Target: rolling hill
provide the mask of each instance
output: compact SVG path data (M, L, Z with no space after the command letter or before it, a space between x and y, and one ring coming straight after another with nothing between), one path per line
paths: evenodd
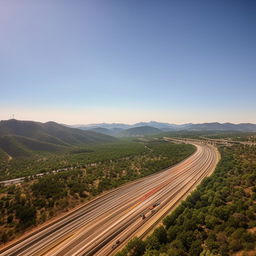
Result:
M57 152L62 151L66 149L66 147L60 145L49 143L41 142L37 140L31 139L26 137L18 136L2 136L4 137L0 137L0 148L11 157L29 156L35 152Z
M0 149L5 152L9 155L13 157L22 156L27 156L36 151L55 152L67 149L71 146L79 146L87 144L93 144L109 142L115 141L117 139L110 136L94 132L95 131L85 131L77 129L64 126L54 122L50 122L44 123L29 121L21 121L12 119L5 121L0 121Z
M157 128L152 127L148 126L140 126L142 127L138 127L127 129L118 134L119 137L140 137L162 133L163 131Z
M103 134L111 136L115 136L119 134L119 133L123 131L123 129L119 128L111 128L111 129L100 127L97 127L93 128L87 131L92 131Z

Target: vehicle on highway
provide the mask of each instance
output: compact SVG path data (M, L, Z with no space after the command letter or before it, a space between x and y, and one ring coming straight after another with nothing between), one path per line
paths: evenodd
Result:
M112 249L114 249L120 244L120 240L118 240L112 245Z
M158 202L156 203L155 203L149 207L149 210L152 210L156 207L160 205L160 203Z

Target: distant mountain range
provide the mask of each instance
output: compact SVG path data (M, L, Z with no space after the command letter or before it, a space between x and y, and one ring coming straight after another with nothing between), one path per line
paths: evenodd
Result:
M76 128L52 122L43 123L30 121L20 121L13 119L5 121L0 121L0 159L2 156L9 157L29 156L41 152L57 152L66 150L71 147L92 144L102 143L115 141L120 137L140 137L174 131L205 131L224 132L228 131L233 132L256 132L256 125L248 123L235 124L229 123L218 123L186 124L180 125L165 123L150 121L152 122L145 122L137 123L133 125L117 123L109 124L104 123L88 125L81 125L75 126Z
M256 132L256 124L246 123L237 124L229 123L220 123L216 122L208 123L195 124L189 123L180 125L174 124L151 121L149 122L142 122L131 125L127 124L118 123L114 123L108 124L109 123L104 123L85 125L78 125L74 127L85 130L91 130L99 132L104 134L108 134L114 136L118 136L126 133L122 132L128 129L140 127L150 127L159 129L163 132L168 131L223 131L246 132Z
M54 122L50 122L44 123L29 121L20 121L13 119L5 121L0 121L0 148L1 154L5 153L12 157L24 156L28 156L36 152L42 151L45 152L56 152L67 149L71 146L75 146L88 144L92 144L115 141L117 139L115 138L101 133L97 133L93 131L85 131L78 129L67 127Z
M177 127L182 127L182 126L186 127L187 124L183 125L178 125L174 124L164 123L153 121L149 121L151 122L142 122L136 123L132 125L119 123L101 123L97 124L79 125L74 125L70 127L72 127L81 129L86 130L92 130L98 128L104 128L110 130L116 129L120 131L122 130L139 127L147 126L157 128L163 130L174 130L179 128Z

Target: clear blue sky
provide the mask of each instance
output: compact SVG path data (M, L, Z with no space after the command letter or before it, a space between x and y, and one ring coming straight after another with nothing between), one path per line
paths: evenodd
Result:
M123 122L129 123L152 120L176 123L221 121L242 122L256 122L256 1L217 0L213 1L151 0L90 0L0 0L0 87L1 91L0 112L0 119L9 119L13 113L17 119L31 119L41 121L53 120L66 123Z

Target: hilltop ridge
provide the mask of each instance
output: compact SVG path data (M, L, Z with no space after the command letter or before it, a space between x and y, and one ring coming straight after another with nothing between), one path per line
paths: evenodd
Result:
M49 122L43 123L31 121L21 121L13 119L4 121L0 121L0 149L9 155L14 157L21 156L25 156L29 155L34 151L38 151L55 152L66 149L71 146L75 146L87 144L95 144L99 143L115 141L116 139L110 136L99 133L92 131L84 131L79 129L67 127L51 121Z

